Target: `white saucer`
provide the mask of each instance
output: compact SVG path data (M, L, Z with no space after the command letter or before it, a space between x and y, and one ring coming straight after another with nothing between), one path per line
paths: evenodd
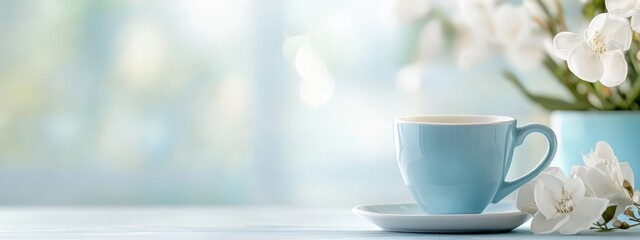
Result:
M513 203L500 203L491 205L481 214L462 214L440 215L432 215L425 213L414 203L406 203L404 204L359 205L353 208L353 213L371 222L383 230L398 232L452 233L472 233L495 232L505 232L510 231L526 222L531 217L527 214L516 209Z

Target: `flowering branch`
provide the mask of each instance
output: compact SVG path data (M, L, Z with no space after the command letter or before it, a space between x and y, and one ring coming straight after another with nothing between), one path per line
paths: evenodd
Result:
M518 209L535 216L531 224L532 231L537 234L546 234L556 232L567 235L574 234L584 230L592 230L609 231L640 226L640 219L636 216L635 211L640 217L640 192L634 191L633 186L634 179L633 172L629 164L625 162L620 163L607 142L598 142L595 149L587 155L583 156L584 166L573 166L571 178L567 178L559 168L550 167L535 179L519 189L516 199ZM617 218L622 215L627 216L629 222L623 221Z
M597 109L602 110L629 110L640 109L637 102L640 95L640 83L637 79L640 68L636 54L640 40L637 33L633 33L633 45L631 28L628 20L614 14L596 14L604 10L605 1L590 1L585 7L585 14L595 16L588 29L585 37L586 43L580 43L576 34L566 32L567 28L564 16L562 4L555 0L551 6L543 0L534 1L542 11L546 20L541 22L537 17L533 19L551 35L555 36L554 45L555 53L561 58L568 61L564 64L558 64L548 54L543 61L544 65L565 87L574 97L577 106L568 108L575 110ZM623 92L618 86L628 79L633 84L631 89ZM548 109L549 105L532 99L539 104ZM567 110L565 105L563 108L553 108L550 110ZM556 15L552 14L550 7L555 7ZM506 78L515 83L513 77ZM523 91L530 99L530 93ZM636 0L630 0L631 4ZM628 66L621 69L620 66ZM522 91L522 87L516 86ZM611 28L617 29L612 32ZM579 91L580 87L584 91Z
M630 221L637 222L633 224L626 223L628 222L617 220L616 218L613 222L611 227L608 226L608 223L613 219L616 206L609 206L603 215L602 215L606 222L602 223L595 222L597 223L592 224L597 227L591 227L590 230L610 231L618 229L625 230L633 227L640 226L640 219L636 217L633 211L632 207L626 208L623 214L628 217ZM638 213L640 216L640 205L636 203L632 203ZM607 215L607 217L604 216Z
M591 21L587 29L570 32L562 2L557 0L527 0L517 1L481 0L467 0L460 4L440 3L442 9L419 0L396 0L396 10L401 9L405 12L397 12L400 19L414 24L411 33L420 40L410 44L419 47L410 49L412 61L418 65L424 65L445 50L453 50L457 65L463 69L485 61L496 52L503 56L515 69L526 71L542 66L565 88L572 98L568 101L533 93L527 90L511 69L505 72L505 78L511 82L532 101L549 110L640 110L640 26L640 0L585 0L583 8L583 16ZM456 41L446 41L451 37Z

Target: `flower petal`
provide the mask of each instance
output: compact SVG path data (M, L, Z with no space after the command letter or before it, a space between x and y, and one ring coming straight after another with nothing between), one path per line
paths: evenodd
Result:
M585 197L585 193L586 189L582 179L578 178L572 178L574 179L569 179L564 185L565 191L567 191L571 196L574 202L580 202Z
M584 181L586 178L586 174L589 170L587 167L578 165L574 165L572 168L571 172L571 176L574 178L580 178Z
M548 168L544 170L541 174L541 175L545 175L552 176L558 179L563 182L564 182L568 179L567 178L564 174L563 170L558 167L548 167Z
M587 173L586 178L587 185L590 187L596 197L604 197L617 193L615 184L610 176L604 171L598 168L593 168Z
M567 61L569 69L578 77L586 81L593 82L597 81L601 78L604 71L602 62L598 53L593 53L586 42L581 44L572 50L567 57Z
M491 48L488 40L481 36L481 34L476 31L474 31L468 26L462 22L459 21L454 23L456 27L456 31L458 34L455 45L455 51L457 66L463 69L467 69L478 63L483 61L491 55Z
M587 155L583 155L582 158L585 166L589 167L590 168L594 167L599 161L599 156L598 156L596 151L592 149Z
M617 159L612 148L607 142L603 141L600 141L596 143L596 148L597 156L603 159L610 161L616 161L617 163Z
M629 17L634 12L635 0L605 0L605 4L608 12L624 17Z
M595 169L596 169L603 172L605 175L613 180L613 174L611 170L612 169L609 163L609 162L603 160L599 162L598 162L593 166L590 168Z
M630 28L629 21L625 18L611 14L605 13L601 13L594 17L590 23L587 32L587 42L601 36L605 38L601 41L608 46L618 45L624 52L630 48L632 34Z
M474 0L466 1L458 1L457 7L457 11L459 15L455 17L461 21L465 22L466 24L474 26L480 37L487 38L494 38L492 27L492 17L494 14L497 5L497 1L493 0ZM486 26L484 27L475 27L476 26Z
M585 41L584 37L572 32L559 32L553 39L553 44L554 52L560 59L566 60L571 50L578 46Z
M600 82L605 86L610 87L614 87L619 85L626 80L628 69L627 63L625 59L624 54L621 50L617 50L607 51L600 56L604 70Z
M624 162L619 164L624 178L626 180L630 183L631 186L634 186L634 174L632 169L628 162Z
M528 213L534 215L538 210L535 201L534 196L534 192L536 180L524 184L518 191L516 198L516 207L520 210Z
M609 161L607 167L608 167L608 171L607 172L612 179L614 183L620 191L621 190L623 189L624 177L620 164L617 160L615 161Z
M621 214L629 205L633 204L633 200L629 195L627 192L623 193L619 192L605 197L609 202L610 205L616 205L617 207L614 216L617 216Z
M492 15L492 23L494 27L495 31L495 35L498 41L507 44L511 42L517 42L526 29L523 29L524 18L528 17L523 14L523 8L519 8L511 4L500 4Z
M608 200L599 198L585 198L575 204L574 209L569 215L569 220L558 230L562 234L575 234L583 230L586 230L590 228L591 224L597 221L609 203Z
M631 24L630 24L632 29L637 32L640 32L640 11L635 11L632 16L631 19Z
M556 167L547 167L538 177L522 186L518 191L516 198L517 206L518 209L533 215L539 210L535 201L535 186L538 181L550 181L558 183L562 183L568 180L564 173L560 168ZM552 199L560 197L556 194L555 194L551 194ZM561 188L556 188L555 191L561 191ZM546 180L539 180L543 178Z
M563 215L556 218L546 219L544 215L539 212L535 214L535 215L531 223L531 229L533 233L538 234L548 234L556 231L569 220L569 215Z
M588 197L594 197L595 195L586 182L587 176L586 176L590 169L584 166L574 166L572 169L572 177L581 179L583 181L585 188L585 196Z
M539 211L548 219L556 217L557 213L555 205L562 196L562 182L556 178L551 176L545 175L540 175L537 180L535 184L534 193L534 198Z

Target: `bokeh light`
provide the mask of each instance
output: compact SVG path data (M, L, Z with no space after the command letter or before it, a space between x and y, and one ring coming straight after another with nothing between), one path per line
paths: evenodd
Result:
M393 0L267 1L248 0L122 1L16 0L0 2L0 151L0 204L45 205L289 204L303 206L351 206L363 202L406 201L410 199L396 166L392 132L392 118L401 115L451 113L510 114L525 122L532 120L546 121L546 113L528 102L500 77L501 60L491 59L474 68L463 71L456 68L452 59L437 56L436 50L449 44L441 40L442 26L434 25L427 29L416 29L402 23L418 20L395 21L396 11L409 11L409 18L433 9L427 1L413 0L415 7L398 5ZM428 66L415 58L427 49ZM534 74L524 81L540 83L544 77ZM415 41L422 34L435 41L419 44ZM526 172L528 164L510 174Z

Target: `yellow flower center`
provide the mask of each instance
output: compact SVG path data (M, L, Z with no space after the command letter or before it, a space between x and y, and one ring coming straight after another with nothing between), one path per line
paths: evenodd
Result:
M557 213L569 213L573 211L574 207L572 196L566 191L564 187L562 187L561 192L561 198L555 207Z
M604 53L607 49L607 46L604 41L604 36L598 31L596 31L594 35L593 39L591 43L591 47L593 52L600 54Z

